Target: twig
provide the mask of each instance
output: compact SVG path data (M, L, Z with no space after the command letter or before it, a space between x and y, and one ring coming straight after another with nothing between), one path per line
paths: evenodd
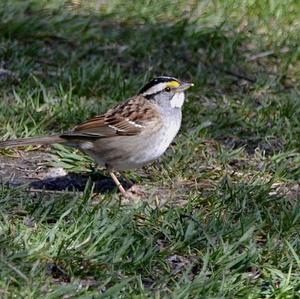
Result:
M49 66L58 67L58 64L54 62L48 60L42 59L35 59L35 62L42 64L49 65Z
M227 70L220 70L227 74L238 78L241 79L251 82L251 83L255 83L256 82L256 78L252 78L246 75L234 72L235 71Z
M249 56L248 55L247 61L252 61L269 56L273 55L277 52L282 53L286 53L290 51L291 50L287 47L285 47L279 50L280 51L270 50L265 51Z
M226 74L230 75L239 79L242 79L252 83L255 83L257 79L244 74L238 73L234 71L225 69L225 68L219 66L214 64L209 66L204 63L204 67L205 66L209 69L214 69L220 72L222 72Z
M9 70L8 70L1 68L0 69L0 80L3 80L8 78L12 78L16 83L20 83L20 80L16 74Z

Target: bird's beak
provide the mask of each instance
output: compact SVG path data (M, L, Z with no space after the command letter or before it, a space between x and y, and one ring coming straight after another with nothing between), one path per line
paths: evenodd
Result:
M195 85L192 83L182 82L180 86L176 88L176 92L182 92Z

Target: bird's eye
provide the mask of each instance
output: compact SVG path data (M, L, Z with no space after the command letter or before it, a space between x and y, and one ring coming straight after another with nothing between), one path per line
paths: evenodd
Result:
M165 90L166 92L170 92L171 90L171 88L170 87L166 87Z

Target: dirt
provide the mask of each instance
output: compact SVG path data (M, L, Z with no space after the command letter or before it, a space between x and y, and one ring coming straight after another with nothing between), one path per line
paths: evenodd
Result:
M13 157L0 155L0 183L15 187L23 185L28 185L30 189L59 191L70 190L83 191L89 178L95 184L94 191L101 193L112 191L115 187L114 183L110 177L97 173L93 174L87 173L68 173L62 168L56 168L49 166L49 162L54 160L54 156L48 153L39 151L30 151L26 152L19 152ZM127 182L122 182L126 187L130 187Z
M94 173L68 173L62 168L57 168L51 166L53 160L58 158L45 151L33 150L35 151L16 151L13 156L0 155L0 184L5 184L12 188L25 185L31 191L55 192L76 191L83 192L89 179L94 185L94 193L98 193L102 194L110 192L115 192L117 188L110 176L105 175L105 170L100 170ZM184 186L179 182L174 183L174 188L165 188L157 186L152 186L148 179L148 185L145 181L137 186L135 181L130 183L120 176L119 179L125 189L133 194L133 198L128 201L128 203L135 203L141 201L145 201L156 206L164 206L165 204L182 205L186 205L187 190L190 186ZM145 178L145 174L141 169L137 172L142 172Z

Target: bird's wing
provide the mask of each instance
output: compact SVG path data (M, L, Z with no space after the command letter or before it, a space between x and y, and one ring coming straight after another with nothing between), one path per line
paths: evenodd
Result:
M116 136L131 136L140 134L143 128L152 124L161 125L161 117L154 104L150 103L148 100L141 96L137 96L119 105L103 114L86 121L75 127L72 131L62 134L61 137L70 138L75 137L100 138L104 138Z

